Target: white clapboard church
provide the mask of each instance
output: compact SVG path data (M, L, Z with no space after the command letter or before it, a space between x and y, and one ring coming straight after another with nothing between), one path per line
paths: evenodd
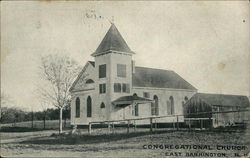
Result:
M183 104L197 92L197 89L172 70L166 70L143 67L137 67L132 59L132 57L135 53L131 50L123 38L114 24L112 24L105 36L96 50L92 55L94 57L94 61L88 61L71 87L70 92L72 96L71 107L71 125L86 125L90 122L95 121L120 120L134 118L168 115L183 114ZM174 117L168 117L158 121L165 123L176 121ZM183 122L183 117L178 119Z

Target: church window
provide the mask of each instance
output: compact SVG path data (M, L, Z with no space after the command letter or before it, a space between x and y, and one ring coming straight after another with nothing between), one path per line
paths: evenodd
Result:
M159 115L159 101L157 96L155 94L153 100L154 98L154 102L152 103L151 104L151 115Z
M135 116L139 116L139 105L137 104L135 104L134 107Z
M99 78L105 78L106 76L106 64L102 64L104 65L99 65Z
M102 102L100 107L103 108L105 108L105 104Z
M126 93L130 93L130 89L129 84L127 84L123 83L122 86L122 91Z
M86 82L86 84L90 84L95 82L91 79L88 79Z
M170 108L170 114L174 114L175 113L174 104L174 100L173 96L170 96L169 100L170 102L170 106L171 110Z
M87 101L87 117L91 117L92 115L92 100L90 96L88 96Z
M106 93L106 84L99 84L99 92L100 94L105 93Z
M76 99L75 106L76 106L75 113L76 111L75 116L77 118L81 117L80 116L80 100L78 96Z
M150 98L150 94L147 92L143 92L143 97L146 98Z
M114 83L114 92L119 92L120 94L121 90L121 84L119 83Z
M124 64L117 64L117 75L118 77L122 77L125 78L126 76L126 65Z

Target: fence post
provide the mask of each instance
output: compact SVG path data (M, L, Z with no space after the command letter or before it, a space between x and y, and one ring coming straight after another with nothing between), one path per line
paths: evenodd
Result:
M89 124L88 133L91 134L91 126L92 126L90 122Z
M177 117L177 130L179 130L179 125L178 114Z
M150 132L154 131L153 130L153 118L151 116L150 121Z
M189 130L191 130L191 119L189 117Z
M175 130L175 120L173 120L173 130Z
M202 119L200 121L201 127L200 127L202 131L203 125L203 120Z
M112 133L114 133L115 132L114 123L112 123Z
M155 129L157 129L157 120L155 118Z
M109 134L111 130L110 129L110 123L108 121L108 132Z
M128 119L127 129L127 133L129 133L129 131L130 121Z
M210 118L212 117L209 117L209 130L212 130L213 122L214 121Z
M136 131L136 120L134 120L134 131Z

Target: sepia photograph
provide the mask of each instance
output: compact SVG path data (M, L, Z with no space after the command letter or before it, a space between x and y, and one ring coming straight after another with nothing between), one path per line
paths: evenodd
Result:
M1 1L1 100L0 157L14 157L113 157L133 157L194 158L198 157L229 158L250 158L250 152L250 6L248 0L236 1L47 1Z

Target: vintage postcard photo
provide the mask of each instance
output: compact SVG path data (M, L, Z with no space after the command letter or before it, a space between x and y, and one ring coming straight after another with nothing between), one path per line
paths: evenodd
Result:
M93 1L1 1L1 100L0 157L131 157L193 158L197 157L232 158L236 157L245 158L250 157L250 43L249 22L250 16L249 1Z

